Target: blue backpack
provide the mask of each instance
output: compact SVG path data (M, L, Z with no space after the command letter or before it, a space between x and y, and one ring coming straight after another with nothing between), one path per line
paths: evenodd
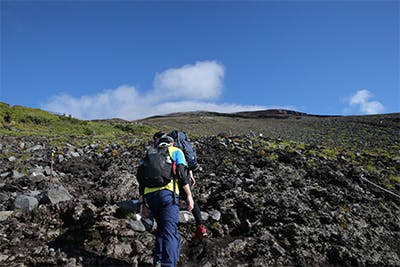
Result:
M198 167L197 157L195 149L189 141L187 136L185 132L181 131L174 130L168 135L171 136L174 140L174 145L182 150L185 156L186 160L188 164L188 169L191 170L196 170L199 166Z

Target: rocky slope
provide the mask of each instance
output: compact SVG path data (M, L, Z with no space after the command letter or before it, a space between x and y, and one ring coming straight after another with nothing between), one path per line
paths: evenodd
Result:
M313 145L266 137L249 138L244 136L210 136L196 139L195 144L202 169L196 173L198 182L195 189L210 235L208 239L197 241L190 240L195 225L183 211L180 221L182 247L180 266L193 266L350 265L379 265L400 266L400 155L364 151L356 152L345 149ZM125 145L96 142L81 143L70 140L57 147L51 145L49 138L2 136L0 140L0 264L10 266L94 266L150 266L154 235L145 229L142 221L136 221L133 210L121 209L121 202L138 198L135 171L143 154L148 136L141 138L134 136L124 141Z
M217 135L224 132L228 135L248 135L251 129L256 135L260 134L277 139L289 140L314 145L321 145L329 147L341 147L356 152L364 150L376 150L380 153L387 152L393 154L397 154L400 149L400 113L362 116L319 116L303 114L295 111L278 110L265 110L267 111L244 112L230 114L212 113L208 112L192 113L181 113L168 116L160 116L137 121L140 123L158 128L166 124L165 132L172 128L184 130L192 136L204 136Z

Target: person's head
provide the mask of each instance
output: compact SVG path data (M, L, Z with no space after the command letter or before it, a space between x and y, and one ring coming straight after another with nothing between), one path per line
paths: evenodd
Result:
M158 147L171 146L173 146L174 142L174 139L171 137L166 135L164 136L163 137L159 139Z
M157 131L159 132L156 132L153 136L154 145L157 146L159 146L157 145L161 142L160 141L161 138L166 136L167 135L163 132L161 131Z

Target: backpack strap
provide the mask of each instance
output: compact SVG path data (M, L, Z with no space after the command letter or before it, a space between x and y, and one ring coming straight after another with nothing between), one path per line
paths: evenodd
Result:
M173 184L173 203L175 206L176 202L176 179L177 173L176 168L177 170L177 166L175 161L174 160L172 164L172 168Z
M175 160L173 159L172 154L168 147L168 153L171 159L172 163L172 169L171 171L173 183L173 203L175 206L176 202L176 183L177 169L177 165Z

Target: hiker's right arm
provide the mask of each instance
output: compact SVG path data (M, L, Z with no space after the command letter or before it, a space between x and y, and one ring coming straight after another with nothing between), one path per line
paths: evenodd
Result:
M193 209L194 203L192 195L190 188L189 181L190 183L189 178L187 174L187 170L185 165L183 164L179 164L177 165L178 177L178 183L181 185L187 196L187 199L185 200L187 204L187 208L190 212Z
M174 154L172 156L173 160L176 162L177 166L177 172L178 182L180 186L182 186L187 196L186 202L188 207L186 208L190 211L193 209L194 203L192 195L190 188L190 183L188 175L187 166L187 165L183 152L180 150L176 150Z
M194 203L190 188L189 184L187 184L183 186L183 188L187 196L186 202L187 204L187 210L190 211L193 209L194 205Z

